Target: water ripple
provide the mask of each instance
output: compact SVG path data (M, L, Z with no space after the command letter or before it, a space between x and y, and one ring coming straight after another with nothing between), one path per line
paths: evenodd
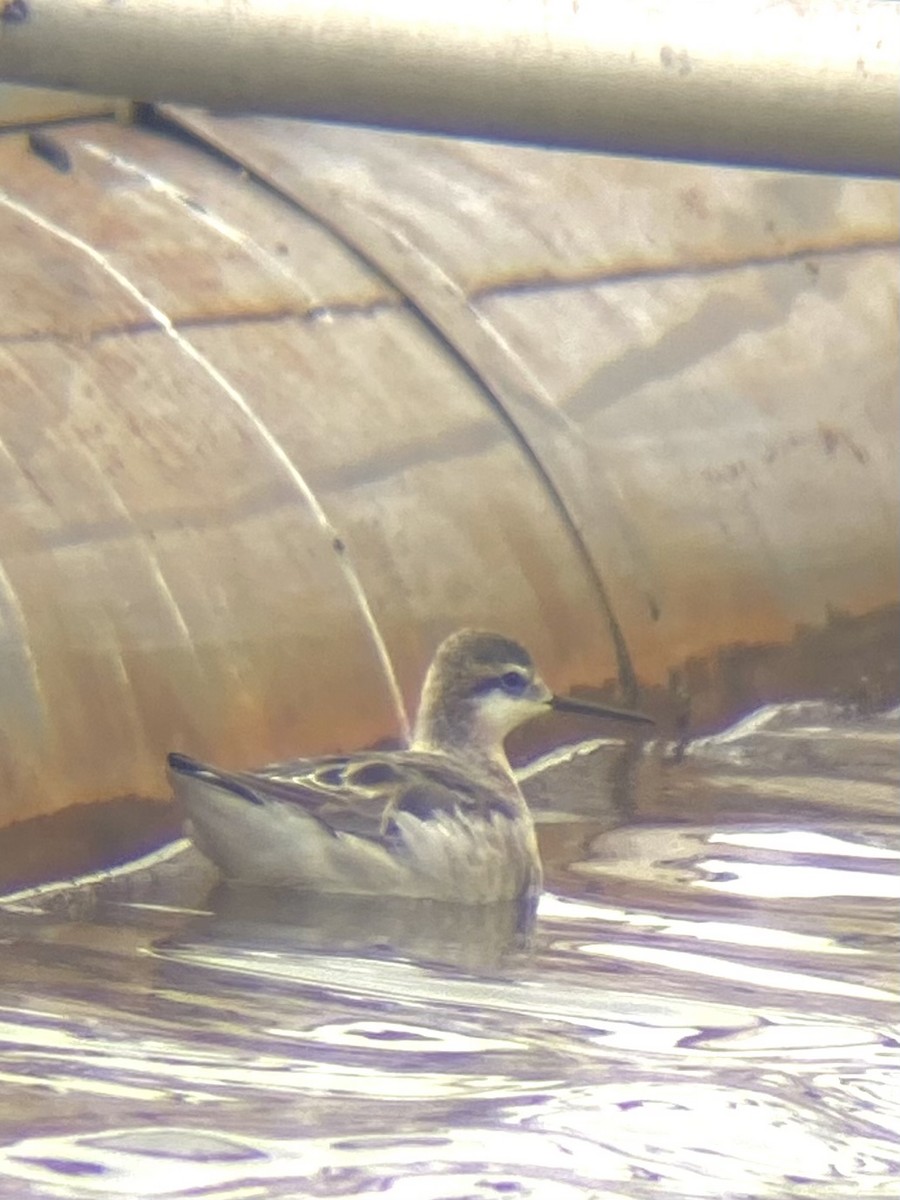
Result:
M772 706L722 735L696 743L680 758L663 745L636 757L621 742L596 742L580 753L551 757L528 776L539 806L549 805L539 829L550 887L534 915L508 905L490 909L215 891L207 867L185 843L123 870L0 900L0 1200L205 1196L206 1200L385 1195L395 1200L600 1200L662 1200L671 1197L836 1200L893 1198L900 1174L900 1038L896 963L899 836L886 799L897 794L899 740L895 715L862 719L821 704ZM605 789L629 787L629 821L611 828Z

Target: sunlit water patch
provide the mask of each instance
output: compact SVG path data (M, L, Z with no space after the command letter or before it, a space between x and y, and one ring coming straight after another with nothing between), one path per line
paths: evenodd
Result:
M508 1196L551 1200L661 1197L893 1197L900 1186L900 1040L896 960L900 846L894 811L898 781L898 713L853 720L822 704L770 706L721 735L682 748L601 742L576 755L557 755L524 774L538 816L548 885L535 916L512 905L490 908L257 893L216 888L209 867L186 844L173 847L134 869L9 897L0 912L0 1198L385 1196L398 1200L463 1200Z

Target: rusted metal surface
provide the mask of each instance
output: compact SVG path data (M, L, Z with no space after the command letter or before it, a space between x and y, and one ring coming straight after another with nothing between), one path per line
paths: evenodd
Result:
M174 824L174 813L141 814L139 800L164 799L163 752L178 748L235 766L397 737L436 641L463 623L495 627L528 643L555 688L599 684L609 697L636 692L672 727L707 727L770 697L826 692L873 705L897 692L893 613L897 599L896 346L897 190L890 184L707 169L503 148L269 120L241 121L171 112L201 145L148 129L85 121L45 130L60 153L37 153L22 132L0 136L0 235L5 249L0 305L0 489L0 606L4 615L0 825L68 811L66 840L21 826L16 836L33 849L27 880L115 856L101 829L112 812L122 854Z
M442 334L481 381L538 460L587 550L635 674L645 686L665 687L688 660L705 659L731 643L785 644L837 614L866 615L897 601L897 300L898 188L893 184L585 157L268 120L232 121L179 112L178 118L279 188L365 254ZM721 718L722 692L694 695L694 718Z
M9 250L0 324L0 371L7 400L0 415L7 499L0 535L7 666L3 703L5 821L124 796L166 796L162 755L172 745L242 763L373 741L402 731L378 642L382 638L408 709L436 640L462 621L499 625L526 639L560 681L608 677L616 669L589 581L575 561L565 526L523 452L474 381L386 282L301 213L210 158L148 132L96 123L54 130L73 167L62 176L13 134L1 142L0 236Z

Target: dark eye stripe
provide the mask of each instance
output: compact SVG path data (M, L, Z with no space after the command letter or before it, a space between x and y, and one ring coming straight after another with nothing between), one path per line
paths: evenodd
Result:
M491 691L500 691L510 695L519 694L527 687L529 680L527 675L519 671L508 671L501 675L484 677L473 685L472 690L473 694L484 694Z

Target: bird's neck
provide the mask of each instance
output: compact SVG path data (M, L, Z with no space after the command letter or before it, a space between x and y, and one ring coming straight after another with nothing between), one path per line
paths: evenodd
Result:
M493 735L487 735L475 720L467 721L460 713L449 714L439 707L432 708L424 703L418 716L413 733L411 748L417 751L442 754L462 762L470 768L476 767L495 776L515 782L502 740Z

